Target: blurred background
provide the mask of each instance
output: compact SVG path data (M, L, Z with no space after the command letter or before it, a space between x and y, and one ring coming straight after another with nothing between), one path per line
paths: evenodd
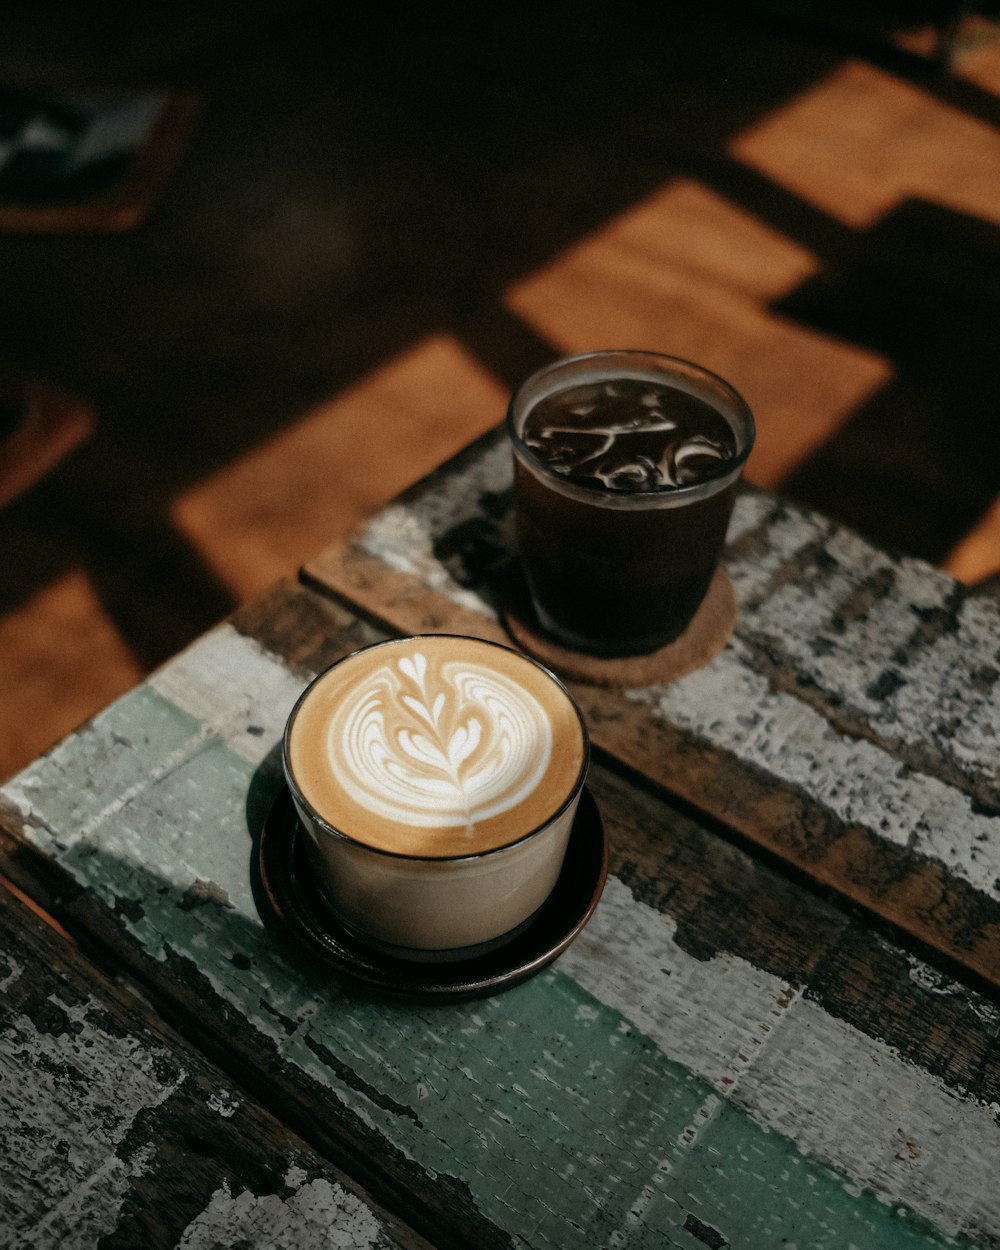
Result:
M8 0L0 16L0 778L14 771L245 600L299 565L502 417L510 388L554 355L602 347L641 347L689 357L722 373L749 398L760 428L749 479L836 517L874 539L978 584L1000 571L1000 426L996 403L1000 292L1000 21L987 4L621 3L341 5L283 2L59 5ZM139 128L134 154L109 147L102 100Z

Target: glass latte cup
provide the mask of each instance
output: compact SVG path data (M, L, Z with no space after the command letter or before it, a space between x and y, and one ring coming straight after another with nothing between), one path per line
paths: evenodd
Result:
M454 635L424 635L378 643L343 658L310 682L289 715L283 742L283 768L296 810L307 836L306 849L321 895L344 928L367 945L402 958L421 960L461 959L493 949L516 936L544 904L558 879L589 762L589 738L580 710L562 682L536 661L499 644Z

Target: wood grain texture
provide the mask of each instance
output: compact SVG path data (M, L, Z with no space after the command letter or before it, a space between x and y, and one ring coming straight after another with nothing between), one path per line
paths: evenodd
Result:
M918 195L995 223L998 219L996 187L1000 169L1000 137L993 126L876 67L860 61L846 61L810 89L730 141L732 155L854 228L870 225L906 197Z
M822 1250L851 1245L1000 1247L998 1013L990 1003L751 858L664 797L597 763L590 780L612 842L612 879L589 927L550 970L501 996L470 1003L432 1004L380 997L339 982L263 921L250 872L255 831L280 783L275 752L283 718L310 671L376 634L335 605L303 589L286 587L202 640L0 791L5 820L4 872L53 911L82 944L131 969L170 1017L237 1080L318 1148L441 1246L513 1246L542 1250L600 1246L753 1247L790 1241Z
M108 981L70 945L0 889L0 1246L14 1250L122 1248L206 1250L238 1245L308 1250L390 1250L395 1247L430 1248L386 1212L377 1212L350 1184L225 1077L158 1023L140 999Z
M961 965L1000 989L1000 783L994 753L1000 733L1000 607L919 561L893 557L833 522L751 490L738 500L725 559L740 608L731 645L704 669L670 685L609 691L573 686L599 748ZM499 433L480 441L374 518L345 546L333 546L306 567L305 576L394 631L454 630L508 641L497 614L516 563L510 500L510 455Z
M507 395L498 381L450 335L428 336L352 386L303 414L287 429L199 481L173 501L170 516L239 602L259 593L333 538L346 533L493 423L504 410Z

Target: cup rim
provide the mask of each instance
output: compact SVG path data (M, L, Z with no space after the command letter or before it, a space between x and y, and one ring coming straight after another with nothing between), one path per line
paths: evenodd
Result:
M531 470L568 496L582 499L609 508L637 510L676 506L694 499L713 496L738 478L756 442L756 426L752 410L746 400L734 386L712 370L685 358L652 350L631 348L604 348L560 357L537 369L520 383L511 395L505 418L506 430L515 452ZM650 491L636 492L612 492L577 482L554 472L549 464L534 453L522 438L515 421L515 410L522 395L531 387L538 387L548 375L575 366L617 360L624 366L618 372L629 377L628 364L632 363L638 377L639 361L645 360L656 366L676 367L718 389L726 396L745 428L742 437L738 429L733 431L738 441L743 437L744 445L731 460L725 462L725 471L702 481Z
M449 864L477 861L512 849L541 834L558 820L578 798L584 786L590 763L590 735L581 709L576 699L563 681L547 666L524 652L500 642L475 636L442 632L425 632L384 639L358 647L328 665L310 680L297 698L286 720L282 738L282 761L285 781L296 803L306 810L321 829L338 840L376 855L396 860ZM464 855L416 855L374 846L350 835L327 820L304 795L294 776L290 761L290 741L295 719L301 707L316 684L335 668L370 650L411 642L423 638L455 638L509 651L540 670L562 691L573 710L581 730L582 752L580 769L566 798L543 822L512 841Z

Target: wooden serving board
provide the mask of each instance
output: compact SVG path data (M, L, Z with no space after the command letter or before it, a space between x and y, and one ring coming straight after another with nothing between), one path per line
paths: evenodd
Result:
M988 986L1000 989L1000 601L969 594L962 585L922 562L889 554L821 516L748 489L737 502L724 561L739 601L737 627L729 646L706 667L669 685L607 690L571 683L599 748L614 758L936 952ZM511 642L497 614L515 557L509 451L501 431L487 435L382 511L345 543L326 550L303 570L306 579L396 633L459 632Z
M660 792L596 761L588 781L609 833L612 872L596 914L576 942L547 971L493 998L445 1003L383 997L340 981L262 919L253 888L254 839L280 786L279 745L284 719L311 673L381 634L323 596L287 585L212 632L0 789L0 870L63 923L88 951L140 980L147 995L239 1085L438 1247L518 1247L523 1250L801 1245L816 1250L1000 1245L999 1012L988 1000L726 840Z

